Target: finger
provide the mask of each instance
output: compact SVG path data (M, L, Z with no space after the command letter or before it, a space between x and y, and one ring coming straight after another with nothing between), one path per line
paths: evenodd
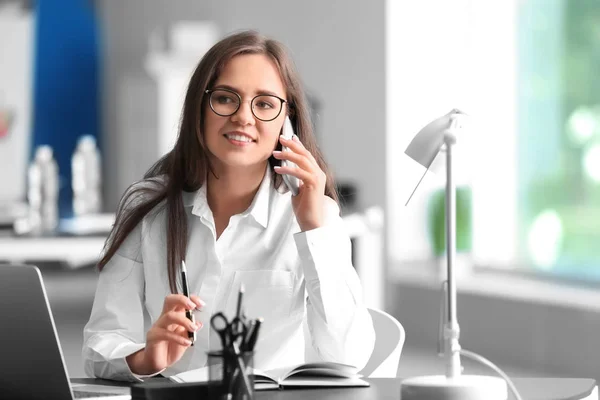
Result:
M307 157L313 163L318 166L318 164L311 152L306 149L302 143L295 134L292 139L287 139L280 135L280 141L282 145L289 148L293 151L297 153L301 154Z
M327 178L326 174L321 169L316 162L313 164L307 161L306 157L290 151L274 151L273 156L277 159L290 161L296 164L296 166L276 166L275 168L276 172L283 174L288 174L297 177L305 184L312 186L318 187L320 182L326 182Z
M149 342L158 341L166 341L178 344L182 346L189 347L193 343L187 337L160 327L154 327L148 331L147 339Z
M190 327L190 325L172 324L166 326L166 328L162 326L160 327L163 328L167 329L170 331L179 333L182 332L186 332L186 336L188 331L189 332L194 332L199 330L203 327L203 323L199 321L195 321Z
M283 167L275 166L274 169L276 173L284 175L285 174L294 176L301 180L301 184L307 185L311 187L317 187L317 182L314 174L312 174L300 168L288 166Z
M317 171L323 172L322 171L320 166L310 151L308 151L300 141L296 135L293 135L293 140L287 139L280 135L280 140L283 146L287 147L291 151L274 152L273 154L276 159L288 159L304 169L317 173ZM298 155L305 158L303 159L308 163L303 163L300 158L297 158Z
M196 307L194 307L198 310L202 309L206 304L199 296L195 295L190 295L190 300L195 303Z
M177 329L177 326L181 326L188 331L196 331L202 327L202 323L200 321L194 322L187 318L183 312L179 311L169 311L169 312L162 314L160 318L156 321L157 326L173 331L173 330Z
M164 301L163 308L163 313L174 310L182 311L183 310L192 310L197 307L196 303L191 300L182 294L171 294L166 296Z
M169 327L169 330L178 334L185 335L186 338L187 336L187 332L188 334L189 330L180 325L173 325L171 330L171 327Z
M303 155L296 153L292 151L274 151L273 154L274 158L281 160L287 160L292 162L302 169L306 170L310 172L315 171L315 165L308 159Z

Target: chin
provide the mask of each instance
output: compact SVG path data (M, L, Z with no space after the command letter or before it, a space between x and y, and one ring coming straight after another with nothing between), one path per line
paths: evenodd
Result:
M239 155L230 155L220 158L222 164L227 167L232 168L244 168L257 167L262 165L266 166L267 162L267 159L257 158L259 159L253 158L251 159L246 157L242 157L238 154Z

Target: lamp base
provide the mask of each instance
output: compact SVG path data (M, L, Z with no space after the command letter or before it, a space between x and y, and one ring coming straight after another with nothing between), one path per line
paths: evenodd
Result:
M507 385L503 379L495 377L479 375L462 375L455 378L448 378L443 375L435 375L431 376L422 376L405 379L401 383L401 391L400 400L478 400L482 399L491 400L506 400L508 396Z

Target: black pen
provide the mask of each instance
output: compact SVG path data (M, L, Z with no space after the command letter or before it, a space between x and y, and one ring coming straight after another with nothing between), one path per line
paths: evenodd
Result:
M184 259L182 260L181 269L181 277L183 290L183 294L189 299L189 290L187 278L187 271ZM196 339L196 331L188 331L188 337L191 341L193 346ZM186 317L193 323L195 323L195 319L193 314L191 310L186 310Z
M241 283L238 295L237 309L236 316L238 318L240 318L242 314L242 307L243 295L245 291L243 283L242 285Z
M255 323L254 328L247 342L246 349L246 351L253 351L257 341L260 328L262 321L263 323L263 318L258 318Z
M247 328L246 334L242 342L242 348L241 350L245 352L249 350L249 347L248 347L250 339L256 327L257 319L253 319L249 322L249 326Z

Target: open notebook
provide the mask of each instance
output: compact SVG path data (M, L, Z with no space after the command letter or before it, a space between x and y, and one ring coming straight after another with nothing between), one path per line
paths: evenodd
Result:
M317 362L287 367L266 371L262 371L254 368L252 374L255 384L255 390L263 390L293 387L366 387L370 384L362 379L356 368L348 365L329 362ZM208 367L191 370L169 377L172 381L181 383L194 382L203 382L208 381Z

